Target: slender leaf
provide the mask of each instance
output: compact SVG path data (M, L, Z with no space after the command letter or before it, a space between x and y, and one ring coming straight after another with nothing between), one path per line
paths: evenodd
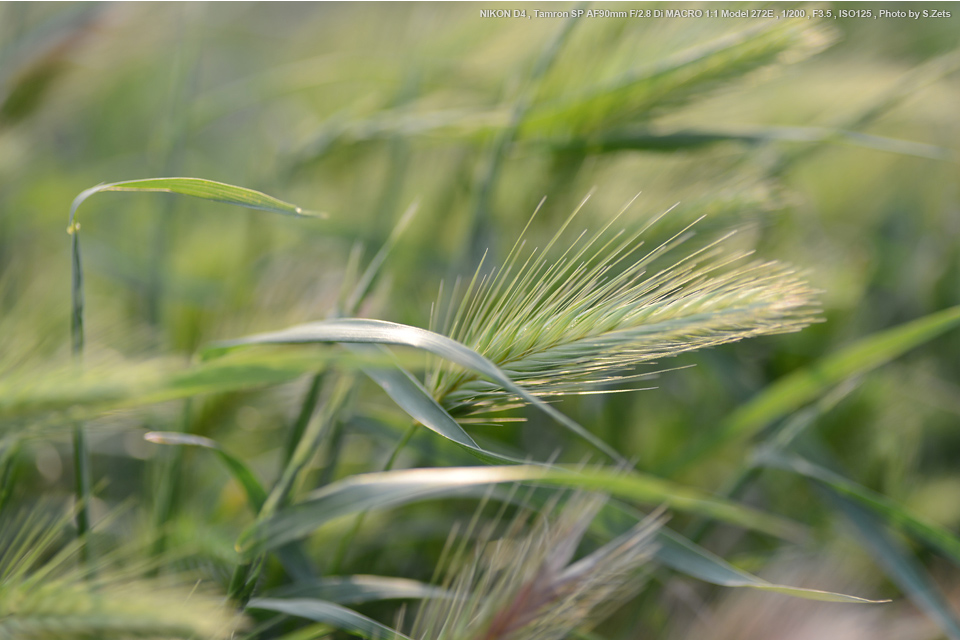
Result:
M315 599L298 598L294 599L254 598L246 606L251 609L270 611L307 619L326 624L362 637L369 640L402 639L410 640L407 636L356 612L336 604Z
M562 467L518 466L415 469L357 475L320 489L303 501L251 525L240 535L236 547L243 557L248 558L308 535L325 523L342 516L377 508L393 507L421 500L469 493L487 485L508 482L533 482L538 484L603 491L618 497L649 503L663 503L675 509L700 514L795 541L803 535L803 528L786 520L729 502L716 500L701 492L652 477L608 469L575 470Z
M321 217L326 215L306 210L258 191L210 180L188 177L173 177L169 178L156 178L101 184L83 191L73 201L70 212L70 218L68 230L72 233L80 227L76 219L76 213L80 205L94 194L108 191L119 192L129 191L173 193L228 204L286 215L301 217Z
M663 470L667 475L688 465L723 444L755 435L769 423L784 416L819 396L827 389L849 377L867 372L960 325L960 306L955 306L862 339L851 345L787 376L769 386L726 418L712 434L680 459Z
M953 640L960 640L960 622L941 592L923 567L904 545L888 534L882 521L865 508L829 488L822 489L829 501L854 527L858 535L858 540L864 544L878 564L883 567L890 579Z
M725 131L711 130L685 130L664 132L647 129L635 129L607 132L588 138L546 140L538 142L554 150L571 151L590 153L608 153L628 150L651 151L672 151L702 148L721 143L730 142L753 145L780 142L812 144L824 142L841 143L899 154L937 160L956 160L957 155L954 150L938 146L850 131L835 130L821 127L784 127L770 126Z
M593 132L611 125L650 118L656 111L685 103L695 96L760 68L778 63L788 58L795 61L813 55L832 42L830 34L817 25L769 21L723 37L680 53L647 68L638 67L600 84L579 84L575 94L542 101L533 108L520 129L524 137L546 133L555 134ZM565 80L561 86L571 86Z
M259 513L266 499L266 492L254 474L243 461L229 453L218 443L212 439L197 435L177 432L148 432L143 436L147 441L159 444L189 446L196 446L212 450L216 453L232 476L244 489L253 513Z
M854 603L875 603L882 602L826 591L787 586L768 582L758 577L738 569L719 557L671 530L664 528L656 536L657 548L653 555L659 562L679 572L706 582L726 587L758 589L762 591L775 592L811 600Z
M410 579L369 575L353 575L344 577L333 576L291 584L270 591L266 595L272 598L314 598L343 605L363 603L382 600L403 599L448 598L453 595L443 589Z
M404 345L424 350L474 371L490 379L539 409L613 459L625 465L625 460L607 444L553 407L531 394L515 383L491 361L460 343L445 336L416 327L378 320L353 318L324 321L306 324L275 332L259 334L214 345L204 352L209 356L240 347L261 344L291 344L321 342L372 343Z
M519 463L523 461L491 452L482 448L471 438L448 412L436 401L416 378L404 368L398 366L392 369L367 367L363 371L377 384L405 411L414 419L436 433L462 447L480 460L493 463ZM360 349L361 353L377 352L376 348L363 349L369 345L353 345L352 349Z
M289 633L282 636L277 640L317 640L333 635L336 629L329 625L318 623ZM252 634L246 637L246 640L256 640L263 636L257 634Z
M326 351L307 353L280 353L273 351L247 353L214 361L195 363L186 367L167 359L159 359L142 362L113 362L87 367L80 373L75 367L19 372L0 378L0 431L4 422L36 418L48 414L67 412L71 417L97 411L140 406L205 394L229 392L285 383L308 373L316 373L334 365L342 369L361 367L397 367L398 359L377 352L353 353Z
M787 470L817 481L874 512L888 524L895 526L918 540L942 552L956 564L960 565L960 539L939 525L925 521L889 499L816 464L798 456L772 453L765 453L757 457L757 462L766 466Z

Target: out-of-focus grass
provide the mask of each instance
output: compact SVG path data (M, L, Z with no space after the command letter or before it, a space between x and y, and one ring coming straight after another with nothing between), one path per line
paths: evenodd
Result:
M694 251L735 227L731 248L797 265L820 295L822 321L804 330L678 356L637 373L697 365L633 383L656 391L566 397L555 407L645 472L662 470L759 403L769 402L764 420L751 422L752 441L714 448L664 480L712 494L742 476L736 499L812 526L815 541L852 534L861 558L893 548L885 536L864 539L862 522L896 523L898 510L950 537L960 523L955 505L960 336L955 329L914 341L892 361L874 348L841 372L818 376L818 367L911 321L933 322L960 302L960 233L956 154L960 146L956 53L960 7L944 2L954 17L940 20L806 20L768 25L727 20L580 20L559 40L563 20L480 19L476 5L59 5L0 3L0 483L0 518L39 497L72 493L68 419L88 417L94 516L130 503L149 539L174 547L193 537L202 551L163 570L195 570L226 584L237 560L222 544L199 544L207 534L233 539L252 523L241 486L204 450L143 447L144 429L210 438L267 489L287 474L273 500L277 511L319 486L385 466L470 465L462 449L424 432L396 451L410 418L359 375L339 411L319 424L338 384L372 359L345 350L252 352L200 364L189 359L212 342L330 318L339 313L429 327L441 280L443 301L461 295L475 268L478 243L490 249L484 264L501 265L543 196L548 199L526 233L528 248L545 246L588 192L594 192L569 233L598 230L639 191L635 205L616 223L631 231L676 203L677 207L642 237L653 248L706 213L682 251ZM331 215L321 224L307 224L178 196L115 193L83 205L88 373L72 375L69 362L70 259L65 216L73 197L94 185L179 174L240 185ZM473 514L473 503L404 506L403 519L371 513L344 558L343 571L429 579L453 517ZM800 474L749 467L753 447L790 428L796 412L845 381L848 373L861 376L855 388L811 415L793 446L840 485L884 500L865 516L825 499ZM478 448L516 458L579 460L588 450L537 412L514 407L492 421L460 423ZM778 542L718 526L675 564L729 575L722 558L770 558ZM255 587L287 584L296 558L323 574L348 527L336 522L266 560ZM655 581L638 597L635 618L620 614L596 633L609 638L656 629L661 614ZM932 584L937 554L896 544L900 560L885 563L894 584ZM410 203L419 198L419 210L368 284L355 285ZM292 460L291 425L303 414L298 433L313 433L323 445ZM393 606L367 602L359 611L389 624ZM401 353L401 370L421 374L421 355ZM669 526L687 534L699 529L678 513ZM944 601L921 601L951 627ZM257 632L267 638L293 630L288 622ZM777 392L802 383L803 392L778 401ZM846 519L861 523L843 533L831 525ZM877 593L897 595L887 583L878 583ZM98 362L117 364L98 377Z

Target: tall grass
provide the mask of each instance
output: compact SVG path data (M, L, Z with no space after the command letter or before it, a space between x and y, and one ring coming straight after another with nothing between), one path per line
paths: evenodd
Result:
M680 630L674 619L714 609L708 601L731 590L765 591L764 612L825 622L821 636L838 638L845 623L875 633L881 616L905 616L901 595L949 637L960 638L960 625L938 564L960 565L951 432L956 411L957 250L948 222L957 200L945 183L955 168L955 39L931 22L910 24L911 64L851 56L866 27L842 21L479 20L452 6L387 6L362 21L352 7L189 9L111 5L90 10L0 6L0 638L231 638L249 640L359 637L464 640L750 635L739 605L717 605L717 626ZM797 547L814 557L842 549L864 575L847 594L831 591L831 576L768 575L763 565ZM152 178L173 169L199 177Z

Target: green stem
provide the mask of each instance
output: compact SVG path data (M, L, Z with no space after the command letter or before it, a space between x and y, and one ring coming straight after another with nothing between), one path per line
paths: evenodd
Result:
M364 511L357 515L351 528L347 535L342 538L337 554L331 566L329 573L333 575L338 574L349 550L351 542L355 540L368 512ZM395 446L381 471L391 471L400 453L406 446L416 431L417 427L416 423L410 425L404 434Z
M166 464L164 464L158 481L157 499L155 513L155 524L159 533L153 548L153 556L158 557L166 550L168 535L167 529L174 516L181 491L182 479L183 458L186 453L184 447L173 447ZM192 399L188 399L183 403L182 422L181 432L190 434L191 428Z
M0 513L2 513L13 494L14 487L18 469L18 458L22 443L18 440L0 451Z
M572 18L565 21L560 29L547 44L536 61L528 79L525 89L514 103L509 122L498 134L482 165L477 181L469 221L471 248L465 254L472 262L476 262L485 249L488 241L487 234L487 216L490 200L501 172L508 148L514 141L522 123L529 110L540 81L551 67L572 29L578 21Z
M82 422L74 425L73 436L75 494L77 507L76 523L79 538L84 538L90 529L90 505L92 496L90 482L90 464ZM79 240L79 229L76 225L71 229L72 237L72 268L71 291L72 295L71 338L73 358L78 364L81 360L84 347L83 313L84 305L82 264ZM89 562L90 556L88 545L83 544L80 552L83 562Z
M323 385L325 401L322 407L308 422L304 431L280 477L257 516L257 520L263 520L271 516L287 503L291 493L299 478L346 402L354 386L355 376L338 374L327 377ZM262 568L263 557L259 556L256 560L238 565L231 580L227 596L242 608L248 601Z
M318 374L312 378L306 395L302 404L301 409L289 437L284 454L283 461L284 467L288 466L298 445L302 439L307 426L316 409L320 394L321 386L323 379L323 374Z

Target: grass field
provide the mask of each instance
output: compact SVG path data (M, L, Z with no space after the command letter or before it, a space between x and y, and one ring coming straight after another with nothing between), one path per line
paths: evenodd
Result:
M869 4L468 3L0 3L0 638L412 638L419 640L706 638L960 638L960 192L958 188L960 3ZM719 11L774 12L774 17L724 18ZM699 17L667 17L682 8Z

